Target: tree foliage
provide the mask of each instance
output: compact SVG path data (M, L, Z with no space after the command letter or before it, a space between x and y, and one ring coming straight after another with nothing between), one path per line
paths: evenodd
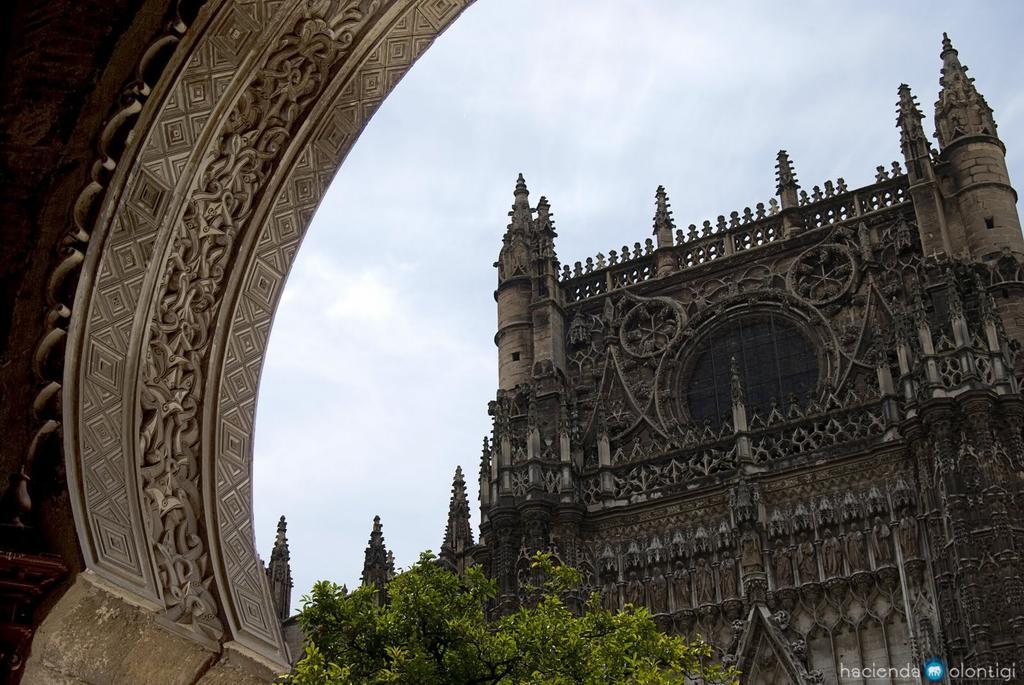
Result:
M617 684L656 685L687 682L736 683L736 673L711 662L711 647L659 632L647 609L631 607L616 613L603 608L596 593L576 612L564 600L581 584L578 570L556 564L549 555L539 554L532 559L538 586L531 588L534 601L492 621L485 614L485 604L497 596L496 584L474 567L463 578L442 567L428 551L408 570L395 577L386 587L387 603L378 607L374 588L363 587L351 593L329 581L319 581L304 599L299 620L307 639L305 656L285 681L294 685L400 684L405 685L591 685Z

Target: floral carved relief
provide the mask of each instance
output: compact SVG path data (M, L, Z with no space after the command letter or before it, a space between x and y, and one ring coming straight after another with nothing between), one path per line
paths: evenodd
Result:
M152 324L140 392L143 413L139 437L144 500L168 619L208 639L218 640L224 632L211 587L213 580L200 526L202 507L199 486L199 417L204 369L211 342L224 279L235 244L251 218L260 192L306 111L323 90L330 77L330 71L354 41L355 34L379 8L380 3L351 0L338 7L328 1L310 4L310 15L296 20L235 105L173 237Z

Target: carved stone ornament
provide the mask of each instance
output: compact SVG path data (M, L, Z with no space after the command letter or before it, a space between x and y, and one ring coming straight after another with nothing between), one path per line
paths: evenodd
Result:
M678 304L663 298L638 302L624 317L619 331L621 346L630 354L637 357L651 357L663 352L672 346L681 338L685 323L685 315Z
M288 661L262 566L253 545L251 490L252 435L258 375L272 316L297 246L328 183L370 115L397 80L467 4L468 0L311 0L300 3L257 1L209 0L187 32L144 105L89 232L89 244L68 336L63 405L65 409L64 446L72 503L86 566L100 577L137 596L141 605L162 607L161 620L168 627L210 647L231 640L279 665Z
M849 292L856 283L857 271L856 264L847 247L830 243L811 248L799 256L792 264L787 275L787 285L790 291L808 303L819 306L835 302Z

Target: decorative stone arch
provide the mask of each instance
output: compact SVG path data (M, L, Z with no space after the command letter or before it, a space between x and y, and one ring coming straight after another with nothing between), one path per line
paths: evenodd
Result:
M208 0L187 26L180 21L142 53L139 81L130 86L124 106L109 119L101 145L114 140L95 165L93 178L74 203L68 255L54 273L58 284L78 276L73 303L57 301L39 355L53 355L68 318L62 382L54 380L43 390L47 401L60 395L60 420L47 422L45 435L62 434L69 495L90 588L103 588L173 634L167 639L211 653L235 654L259 680L286 669L289 659L254 543L252 516L252 440L258 382L272 319L296 249L328 184L375 109L415 61L472 0ZM26 678L46 677L47 665L35 656L67 635L61 622L77 609L60 605L84 600L71 589L39 630ZM105 674L61 673L65 676L146 682L121 667ZM153 672L151 682L171 682Z

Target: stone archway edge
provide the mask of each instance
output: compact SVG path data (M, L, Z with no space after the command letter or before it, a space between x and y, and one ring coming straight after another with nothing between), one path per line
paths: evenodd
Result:
M287 657L253 540L251 498L252 423L258 378L274 308L299 241L326 186L374 109L427 46L469 3L455 0L312 0L294 3L209 1L188 31L140 115L131 143L116 171L93 230L72 315L64 383L65 452L79 537L89 570L157 611L165 625L212 649L228 642L284 667Z

